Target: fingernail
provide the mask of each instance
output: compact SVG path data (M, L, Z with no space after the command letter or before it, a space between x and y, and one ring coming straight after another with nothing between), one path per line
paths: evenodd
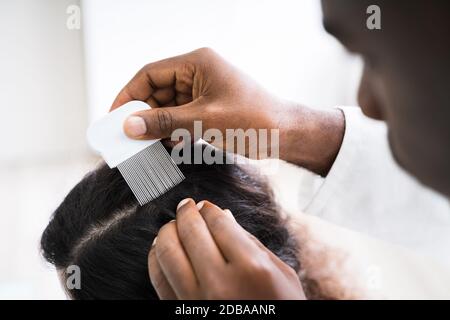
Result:
M128 135L132 136L133 137L138 137L146 134L147 130L146 124L143 118L138 116L129 116L125 121L125 129Z
M187 199L183 199L182 201L180 201L177 207L177 211L191 199L189 198L185 198Z
M153 248L155 246L157 241L157 237L155 237L153 241L152 246Z
M199 211L200 210L201 210L205 203L206 202L202 201L196 204L196 205Z

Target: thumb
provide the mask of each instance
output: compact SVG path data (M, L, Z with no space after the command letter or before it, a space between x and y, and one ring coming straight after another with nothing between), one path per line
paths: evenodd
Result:
M126 135L133 139L158 139L169 138L174 130L182 128L187 129L192 136L193 132L194 120L202 120L196 118L200 106L195 101L181 106L173 107L166 107L154 108L147 110L137 112L129 116L124 123L124 131Z

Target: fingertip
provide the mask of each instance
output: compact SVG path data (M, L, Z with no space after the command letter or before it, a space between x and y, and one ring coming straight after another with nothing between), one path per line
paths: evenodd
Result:
M194 202L195 201L191 198L186 198L182 200L181 200L177 206L177 211L178 211L185 205L189 202L192 201Z
M200 202L196 204L198 210L200 211L203 207L205 205L205 201L200 201Z
M217 205L207 200L202 200L196 204L198 210L201 211L203 209L209 209L213 208L222 211L222 209Z
M134 139L144 136L147 132L147 126L145 121L142 117L134 115L131 115L125 120L124 125L124 131L127 136Z
M132 100L134 99L127 93L126 87L124 87L119 93L116 97L111 106L110 111L111 111Z

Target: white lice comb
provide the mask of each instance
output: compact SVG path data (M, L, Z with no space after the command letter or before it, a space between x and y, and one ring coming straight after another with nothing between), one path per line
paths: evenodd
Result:
M88 142L92 149L101 155L110 168L117 167L135 196L141 206L160 196L184 180L184 176L159 140L134 140L127 137L123 130L123 124L126 118L132 113L151 108L146 103L139 101L131 101L116 109L91 125L87 132L87 136Z

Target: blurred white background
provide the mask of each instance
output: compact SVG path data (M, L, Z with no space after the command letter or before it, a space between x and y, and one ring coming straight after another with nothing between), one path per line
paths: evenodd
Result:
M186 52L204 46L210 46L255 78L271 91L279 95L311 106L326 107L338 104L355 104L355 93L360 70L360 62L346 53L338 43L324 32L321 25L320 1L314 0L256 0L216 2L205 0L184 1L180 0L155 1L133 0L108 1L42 0L1 0L0 5L0 37L2 41L0 53L0 142L0 192L2 205L0 231L0 298L64 298L53 269L39 257L39 238L52 212L70 189L96 161L87 149L84 136L88 123L106 112L119 89L145 64L151 61ZM69 30L65 24L70 15L65 11L71 5L81 5L81 30ZM281 179L285 188L296 193L294 178ZM293 208L296 203L286 203Z
M321 23L320 1L312 0L290 1L256 0L218 2L199 0L185 1L181 0L159 1L136 0L132 1L117 1L97 0L82 2L86 71L90 116L94 118L106 113L115 95L134 74L148 62L191 51L199 47L208 46L213 48L230 61L255 78L268 89L285 98L299 101L311 106L331 106L337 104L354 104L356 83L359 77L359 65L355 58L350 57L334 39L324 32Z

